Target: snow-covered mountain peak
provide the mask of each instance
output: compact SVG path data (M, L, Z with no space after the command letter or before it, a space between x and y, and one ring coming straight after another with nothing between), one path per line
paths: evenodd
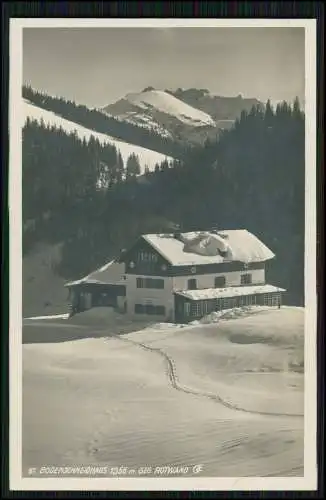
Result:
M117 101L108 105L101 111L117 119L140 127L149 129L152 133L189 143L204 143L207 137L215 141L222 129L231 129L236 119L240 117L242 111L250 111L254 105L258 105L259 101L254 98L246 98L241 95L226 97L215 95L205 88L197 88L158 89L151 86L144 88L141 92L129 93Z
M216 132L216 123L209 113L198 109L188 104L172 94L172 92L147 87L143 91L135 93L129 93L124 97L102 109L103 112L118 119L149 130L164 137L189 140L190 136L197 135L201 136L209 131Z
M178 99L169 93L161 90L149 90L138 93L132 93L126 95L125 99L133 105L146 110L153 108L158 111L171 115L176 118L181 122L191 126L215 126L215 122L210 115L191 106Z

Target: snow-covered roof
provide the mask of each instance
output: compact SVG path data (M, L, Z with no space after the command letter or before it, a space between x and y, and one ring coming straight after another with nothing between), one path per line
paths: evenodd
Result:
M244 263L261 262L271 259L276 255L254 235L245 229L239 230L223 230L216 232L201 232L183 233L177 238L172 234L151 234L143 235L143 238L172 265L196 265L239 261Z
M124 272L124 264L119 263L113 260L103 266L97 269L88 275L81 279L71 282L65 284L66 287L76 286L76 285L84 283L95 284L95 283L102 284L126 284L123 278Z
M286 291L285 289L271 285L266 284L264 285L255 285L235 287L193 290L175 291L174 293L182 296L191 300L204 300L217 298L226 298L240 296L244 296L258 294L262 294L276 292L282 292Z

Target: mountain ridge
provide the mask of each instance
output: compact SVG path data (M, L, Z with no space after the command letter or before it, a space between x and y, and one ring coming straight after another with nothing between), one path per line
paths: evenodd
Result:
M173 90L169 89L161 90L150 86L145 88L140 93L129 93L116 101L101 108L102 112L115 118L141 127L146 126L168 137L173 137L177 140L186 141L196 144L205 142L206 139L217 139L221 131L232 127L243 111L249 112L253 106L263 105L257 98L244 98L240 95L235 97L227 97L215 96L206 89L181 89Z
M169 157L181 159L186 151L194 146L205 144L206 140L217 140L222 131L232 128L236 120L240 118L242 111L249 112L254 105L262 104L256 99L246 99L241 96L233 97L221 97L212 95L207 89L194 89L160 90L153 87L146 87L142 92L133 92L102 108L89 108L83 104L78 104L63 97L52 96L27 86L23 86L23 98L28 100L34 105L58 115L65 119L101 134L109 136L115 140L121 141L155 151Z
M183 154L185 149L183 144L171 137L162 136L154 130L142 128L133 124L122 121L112 116L107 115L101 111L95 108L91 109L84 105L77 104L63 97L55 97L44 93L27 86L23 86L22 91L22 98L39 108L55 114L64 119L91 130L95 132L109 136L116 140L121 141L155 151L169 157L180 158Z
M140 108L143 112L156 111L173 116L181 122L194 127L201 126L215 126L215 122L208 114L196 109L180 100L169 93L161 90L146 90L139 93L130 93L121 99L110 105L105 107L104 110L113 112L113 114L120 114L119 111L128 116L128 105L136 108Z
M144 173L147 167L150 171L154 169L156 164L163 162L164 160L171 161L174 159L156 151L123 141L117 139L106 134L100 133L82 126L75 122L66 119L53 112L37 106L26 99L23 99L23 109L24 107L23 117L24 123L28 118L39 122L43 121L46 125L51 125L58 129L62 128L67 134L75 132L80 139L85 139L89 140L92 135L97 140L102 144L108 144L116 147L121 154L125 163L132 153L138 157L141 169L141 173Z
M195 88L183 89L179 88L176 90L165 90L184 102L205 112L209 112L210 114L216 122L227 120L235 120L240 117L241 111L249 111L253 106L262 105L264 104L256 98L244 98L241 93L236 96L220 96L212 94L208 89L199 89Z

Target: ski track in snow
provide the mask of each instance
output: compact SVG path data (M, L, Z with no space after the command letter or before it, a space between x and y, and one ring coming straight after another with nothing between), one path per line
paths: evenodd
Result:
M287 413L267 412L248 410L225 400L220 396L193 389L182 385L178 379L176 371L176 364L172 357L167 354L162 348L154 348L147 344L140 342L136 342L130 339L124 338L118 335L113 334L104 339L107 343L111 339L115 339L128 345L145 350L158 355L164 360L166 367L166 373L170 387L187 395L203 397L212 401L232 411L248 414L253 416L281 418L303 418L303 415ZM107 428L107 423L105 423L97 429L93 437L86 447L88 455L95 460L97 455L100 451L101 443L106 434ZM226 439L223 452L223 445L219 454L221 457L240 447L241 448L246 440L245 436L241 434L238 438ZM283 468L278 471L269 474L265 472L264 477L275 476L291 476L302 473L302 466L293 466L285 469ZM109 409L105 411L103 416L107 415L108 419L112 418L112 414ZM179 334L183 332L175 332ZM163 465L169 465L168 463Z
M265 412L246 409L227 401L217 394L211 394L193 389L180 384L176 372L176 364L172 357L168 355L165 351L160 348L154 348L146 344L136 342L130 339L123 338L113 334L112 337L125 342L130 343L136 346L157 354L163 357L167 364L167 374L169 382L172 388L185 393L204 397L212 400L222 405L231 410L257 415L265 416L286 417L296 417L303 418L303 414L291 413Z
M156 164L164 161L165 160L172 161L173 159L158 152L122 141L105 134L88 129L78 124L68 120L52 112L34 105L25 99L23 102L24 109L23 118L25 124L28 117L39 122L43 119L44 123L52 125L57 128L61 128L68 134L76 132L79 138L89 140L91 136L99 140L100 144L106 144L114 146L120 151L124 162L126 162L129 156L133 153L137 155L142 169L141 175L143 174L147 165L150 171L154 169Z
M184 350L190 340L187 336L191 330L192 339L200 341L196 328L169 329L172 344L165 340L169 336L167 330L144 329L122 336L108 332L106 327L95 328L91 334L102 334L102 340L94 338L71 342L25 346L30 353L25 360L27 372L25 412L29 423L24 429L26 466L33 466L40 461L65 465L74 464L107 464L112 466L175 465L202 463L206 466L202 475L224 477L251 476L299 476L303 474L303 415L262 410L258 400L258 411L248 409L232 400L228 401L217 392L211 393L190 377L190 386L184 385L177 372L179 364L178 349ZM41 418L36 416L34 409L51 390L52 397L48 400L51 409ZM209 335L214 334L212 340L218 342L213 329L205 325L201 342L209 352ZM177 358L166 351L177 342ZM198 375L191 358L186 349L184 356ZM151 347L151 342L162 342L161 347ZM183 342L172 340L185 334ZM220 366L223 371L223 354L221 350ZM244 356L249 363L251 358L243 351ZM265 351L255 350L254 357ZM195 342L192 348L196 356L197 348ZM262 376L257 372L255 379ZM290 313L285 312L285 319Z
M136 342L130 339L123 338L117 335L112 335L106 339L107 341L111 338L114 338L118 340L157 354L162 357L166 363L166 372L169 384L174 389L190 395L203 397L213 401L231 410L248 414L273 417L303 418L302 414L293 413L269 412L250 410L238 406L231 402L227 401L217 394L212 394L187 387L181 384L178 378L177 373L175 360L160 348L154 348L147 344ZM98 451L98 450L95 446L99 439L95 438L88 447L89 453L92 455Z

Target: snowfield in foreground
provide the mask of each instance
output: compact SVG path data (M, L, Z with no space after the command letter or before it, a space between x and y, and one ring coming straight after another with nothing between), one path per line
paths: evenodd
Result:
M245 476L303 476L303 372L304 310L299 308L262 309L262 310L210 324L196 324L187 326L165 325L136 325L133 332L115 323L83 324L81 315L69 320L27 320L24 325L23 368L23 473L30 467L47 466L96 465L137 467L170 465L189 466L203 464L202 476L232 477Z
M28 117L39 122L43 119L44 123L52 125L57 128L61 128L68 134L76 132L79 138L89 140L92 136L102 144L109 144L116 147L121 153L124 162L125 164L129 156L133 153L137 155L142 169L141 175L145 172L146 165L150 170L154 170L156 164L161 163L166 159L170 162L172 158L152 150L128 143L114 138L108 135L91 130L73 122L63 118L50 111L46 110L34 105L25 99L23 103L24 108L23 115L24 124Z

